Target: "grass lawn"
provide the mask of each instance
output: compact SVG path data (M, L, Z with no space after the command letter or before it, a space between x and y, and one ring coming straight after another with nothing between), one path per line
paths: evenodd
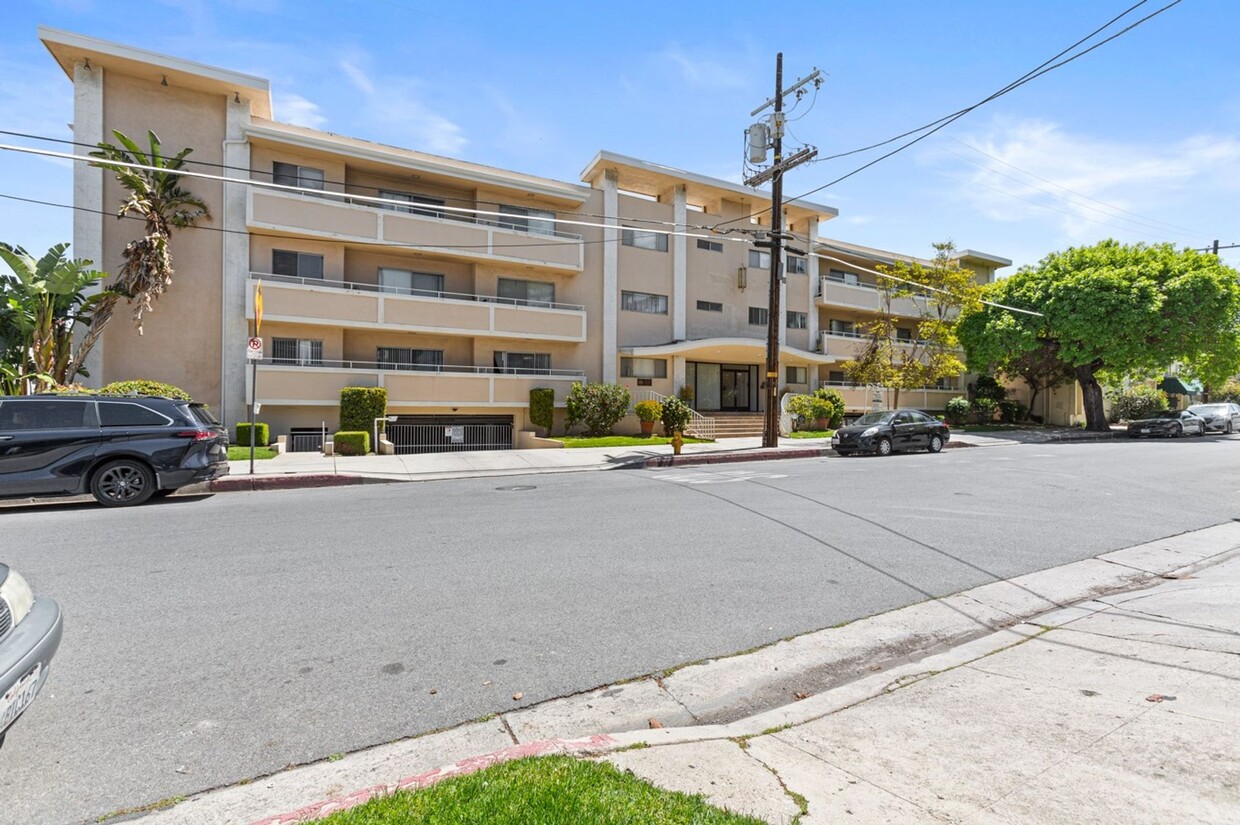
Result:
M239 446L230 446L228 449L228 459L232 461L250 460L250 448L247 446L243 447ZM259 460L272 459L277 455L276 451L269 447L256 447L254 451L254 459Z
M640 436L606 436L602 437L566 436L555 439L562 442L565 448L646 446L671 444L671 438L653 435L648 437ZM692 443L704 443L705 439L684 437L683 442L687 444Z
M732 814L703 802L700 797L662 790L606 763L597 763L564 756L549 756L524 759L496 765L474 774L446 780L427 788L376 799L350 810L336 813L320 821L320 825L411 825L416 822L438 825L530 825L652 825L759 825L761 820Z
M796 431L791 433L786 437L798 439L807 439L830 438L836 431L828 429L829 430L814 430Z

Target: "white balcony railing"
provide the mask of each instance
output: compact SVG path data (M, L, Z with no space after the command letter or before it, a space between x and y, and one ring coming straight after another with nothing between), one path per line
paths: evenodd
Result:
M585 306L574 304L523 299L468 293L459 293L440 290L425 290L373 284L315 278L279 275L252 272L249 277L253 280L264 280L275 283L284 283L321 288L338 289L351 292L360 292L434 299L445 299L471 301L541 309L551 309L584 312Z

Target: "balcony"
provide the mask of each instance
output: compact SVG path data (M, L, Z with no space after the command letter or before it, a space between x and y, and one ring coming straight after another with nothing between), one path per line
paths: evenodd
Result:
M555 390L557 399L565 398L574 382L585 382L585 372L577 370L533 370L470 366L393 365L359 361L276 362L268 358L258 365L258 401L270 405L315 406L335 406L339 404L339 391L345 387L378 386L387 388L389 408L418 407L528 407L530 388L548 387Z
M871 410L874 406L874 398L876 391L880 398L879 407L885 409L890 408L895 402L894 391L889 388L863 386L845 382L817 381L814 388L827 387L837 390L844 397L846 408L850 413ZM933 387L900 390L899 406L903 408L914 408L933 411L944 409L948 400L961 394L960 390L953 388L943 389Z
M825 275L819 278L819 289L815 304L820 307L840 306L871 312L886 312L882 294L874 285L862 284L850 284ZM891 313L903 317L919 317L923 310L913 298L894 298L891 303Z
M569 233L528 231L486 216L474 217L465 213L455 217L392 211L324 193L301 194L250 187L247 196L247 225L252 230L270 230L293 235L347 242L388 245L460 260L529 265L562 272L580 272L584 266L584 253L581 236Z
M820 331L819 352L842 359L851 359L858 353L870 336L856 332ZM905 339L894 339L893 343L898 347L911 347L925 342L920 340L916 341Z
M348 282L251 273L251 279L263 280L264 319L269 321L366 328L379 328L441 334L572 342L584 342L586 338L586 310L580 305L543 302L531 302L493 296L443 292L431 292ZM253 290L247 289L247 317L254 318Z

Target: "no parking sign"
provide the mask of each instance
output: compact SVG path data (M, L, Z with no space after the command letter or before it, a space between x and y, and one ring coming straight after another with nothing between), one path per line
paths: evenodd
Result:
M263 357L263 342L262 338L256 337L251 337L247 339L246 354L248 360L261 360Z

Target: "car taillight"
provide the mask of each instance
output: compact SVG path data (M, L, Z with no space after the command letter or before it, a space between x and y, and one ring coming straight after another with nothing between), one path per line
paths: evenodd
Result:
M190 438L195 441L209 440L216 437L215 433L209 430L185 430L175 433L176 437Z

